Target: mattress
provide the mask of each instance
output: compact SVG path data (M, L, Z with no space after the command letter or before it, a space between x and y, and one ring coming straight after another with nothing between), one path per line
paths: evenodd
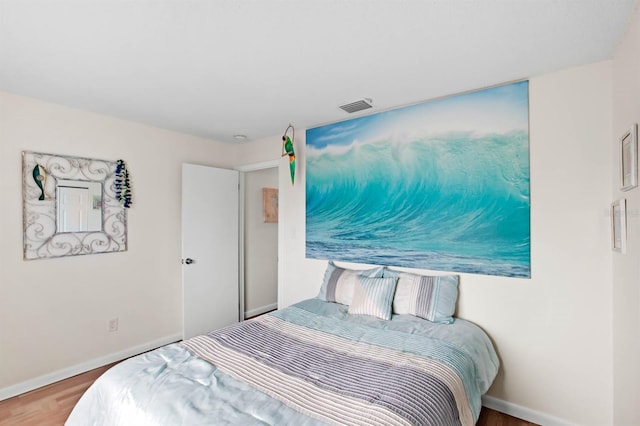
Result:
M395 315L387 321L368 316L348 314L346 305L310 299L266 315L151 351L119 363L97 379L76 405L67 421L66 425L202 425L215 424L272 425L358 424L365 425L472 425L477 421L481 407L481 395L487 391L498 371L498 358L489 338L479 327L468 321L457 319L451 324L438 324L410 315Z

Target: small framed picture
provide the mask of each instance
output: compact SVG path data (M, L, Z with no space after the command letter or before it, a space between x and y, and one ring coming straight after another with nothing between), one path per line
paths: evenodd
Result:
M626 191L638 186L638 137L637 124L635 124L621 137L620 141L621 181L621 190Z
M612 237L612 249L617 252L624 254L626 253L626 199L622 199L618 200L611 204Z
M264 223L278 223L278 188L262 188L263 206L263 219Z

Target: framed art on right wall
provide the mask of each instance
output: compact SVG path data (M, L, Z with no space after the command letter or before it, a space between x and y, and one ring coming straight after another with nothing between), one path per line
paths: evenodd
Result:
M638 186L638 139L637 124L633 124L629 130L620 138L620 150L621 190L626 191Z
M611 228L612 236L612 249L622 254L626 254L626 199L623 198L616 201L611 204L611 216L612 230Z

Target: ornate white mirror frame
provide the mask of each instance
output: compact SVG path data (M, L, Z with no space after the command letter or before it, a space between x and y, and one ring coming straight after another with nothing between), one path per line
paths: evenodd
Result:
M110 161L24 151L23 155L23 224L24 260L123 251L127 251L127 222L126 210L116 197L115 183L117 163ZM84 182L99 182L102 188L102 197L91 200L91 209L100 210L101 224L86 232L58 232L59 204L56 199L58 191L58 181L65 181L65 186L69 181Z

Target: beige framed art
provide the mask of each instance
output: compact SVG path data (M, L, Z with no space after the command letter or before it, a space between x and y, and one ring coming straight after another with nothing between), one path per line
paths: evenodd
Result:
M626 191L638 186L638 141L637 124L633 124L629 130L620 138L620 151L621 189L622 191Z
M263 208L263 217L264 223L278 223L278 189L274 188L262 188Z
M617 252L624 254L626 253L626 199L623 198L612 203L611 206L611 219L612 227L611 231L612 235L612 249Z

